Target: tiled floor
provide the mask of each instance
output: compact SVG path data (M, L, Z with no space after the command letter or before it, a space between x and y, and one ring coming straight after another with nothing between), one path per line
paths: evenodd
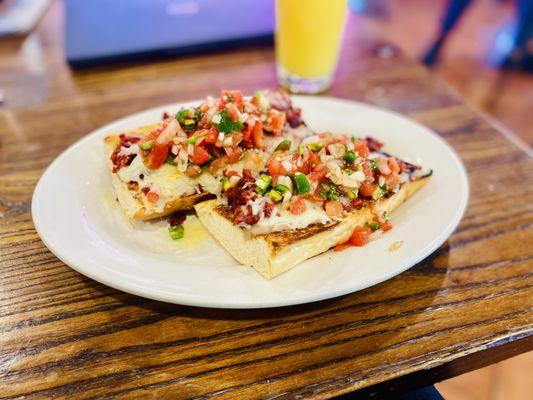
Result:
M455 30L451 33L442 51L440 63L432 69L436 75L458 91L471 103L485 111L501 122L525 142L533 147L533 128L530 112L533 102L533 73L517 72L502 74L499 70L488 65L486 61L489 57L494 41L502 27L511 20L514 14L513 1L477 0L465 12ZM364 36L385 38L398 45L404 53L411 57L419 59L436 34L442 10L447 2L443 0L373 0L384 5L385 14L360 17L360 29Z
M506 126L524 142L533 145L533 125L530 114L533 103L533 74L514 72L502 78L500 71L489 66L485 63L497 31L513 16L513 1L476 0L465 13L457 28L450 37L442 53L441 63L432 70L436 75L447 82L458 91L471 103L487 112ZM364 35L382 37L396 44L409 56L419 58L430 42L436 31L441 12L446 2L442 0L374 0L384 6L385 14L360 17L360 28ZM533 399L533 351L496 364L480 369L437 384L437 388L447 400L525 400Z
M446 400L530 400L533 396L533 352L529 352L490 366L464 374L449 380L444 381L436 385L437 388Z

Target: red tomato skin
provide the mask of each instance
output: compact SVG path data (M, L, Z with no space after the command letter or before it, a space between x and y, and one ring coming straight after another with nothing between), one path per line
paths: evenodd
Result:
M368 243L371 230L369 227L363 226L365 227L355 227L354 231L348 241L352 246L361 247L367 244Z
M363 196L368 197L372 196L376 188L376 185L372 183L364 183L360 186L359 191L359 193Z
M215 129L211 128L206 135L204 139L204 142L208 144L215 144L216 142L218 137L218 133Z
M151 132L142 139L139 143L140 144L153 140L153 146L151 150L146 152L142 152L143 156L143 160L146 166L151 169L157 169L164 163L169 151L170 147L170 143L166 144L159 144L156 140L160 133L159 129Z
M210 164L209 168L209 172L211 173L215 173L220 169L224 168L226 164L225 163L222 159L216 159Z
M312 180L318 182L324 178L329 172L329 168L328 167L324 165L320 165L312 172L310 173L308 177Z
M232 99L232 101L225 101L228 102L233 102L241 112L244 108L244 100L242 92L238 91L234 91L222 90L221 93L221 99L223 99L225 95L226 96Z
M232 154L227 156L230 163L234 163L238 161L240 159L242 152L242 151L239 146L236 146L232 147Z
M331 217L338 217L342 216L342 213L343 209L342 204L338 201L326 201L324 205L325 210L327 215Z
M398 174L400 171L400 167L397 161L394 157L392 157L388 159L388 165L391 170L393 174Z
M306 205L304 199L301 197L297 197L293 202L290 207L289 210L292 214L297 215L302 214L306 209Z
M360 157L364 158L368 157L369 153L369 150L366 141L362 140L359 140L354 143L354 148Z
M256 148L262 148L264 144L263 137L263 131L262 124L260 121L256 121L253 128L252 133L252 138Z
M385 232L391 230L392 228L393 227L391 222L389 221L384 221L384 222L380 224L380 228Z
M267 166L269 172L270 173L268 174L274 178L280 175L285 175L288 173L287 172L280 161L275 158L272 158L269 162Z
M334 249L335 252L339 252L344 250L352 246L348 243L343 243L335 246Z
M156 203L159 199L160 196L156 193L151 191L149 192L148 192L146 196L147 196L147 200L152 203Z
M307 197L308 200L314 203L321 203L325 201L325 198L321 196L319 192L317 191L312 195Z
M210 160L211 157L209 153L203 148L199 146L194 146L193 154L192 154L191 158L193 162L197 165L201 165L205 163Z
M242 132L243 136L243 141L249 141L252 135L253 130L255 125L255 121L253 124L247 123L245 128Z
M189 177L194 177L198 176L201 172L201 171L200 167L196 166L188 166L185 172Z
M225 107L226 111L227 109L227 114L231 121L235 121L239 120L240 116L240 113L235 104L231 103L227 103Z

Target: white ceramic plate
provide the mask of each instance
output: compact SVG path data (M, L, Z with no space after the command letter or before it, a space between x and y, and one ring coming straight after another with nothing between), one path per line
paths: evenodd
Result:
M71 146L52 163L42 176L33 194L32 215L37 231L45 244L61 260L84 275L115 288L137 295L173 303L208 307L231 308L257 308L293 305L331 298L369 287L401 273L426 257L448 238L459 222L468 200L468 184L464 167L452 149L432 131L400 115L367 105L330 98L294 96L294 102L303 109L304 118L312 129L372 136L385 142L385 150L402 158L432 169L434 173L429 183L398 209L392 216L393 229L362 248L353 248L340 252L330 251L307 261L271 281L266 280L251 268L240 265L209 236L195 217L188 219L185 226L186 238L176 242L169 240L165 222L131 224L124 216L116 203L103 151L102 137L159 120L163 111L176 111L181 104L167 105L130 116L98 129ZM402 240L404 244L395 251L389 251L390 246Z

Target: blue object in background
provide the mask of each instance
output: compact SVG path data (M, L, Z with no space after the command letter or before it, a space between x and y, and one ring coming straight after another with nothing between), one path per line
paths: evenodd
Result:
M268 0L76 0L66 0L66 54L68 62L74 66L89 66L110 62L168 56L196 51L218 49L241 44L271 42L274 28L274 0Z

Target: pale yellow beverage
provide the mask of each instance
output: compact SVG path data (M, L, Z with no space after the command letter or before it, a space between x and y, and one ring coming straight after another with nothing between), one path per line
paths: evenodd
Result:
M336 66L347 7L347 0L276 0L276 26L275 45L279 83L294 92L316 93L325 90L330 84Z

